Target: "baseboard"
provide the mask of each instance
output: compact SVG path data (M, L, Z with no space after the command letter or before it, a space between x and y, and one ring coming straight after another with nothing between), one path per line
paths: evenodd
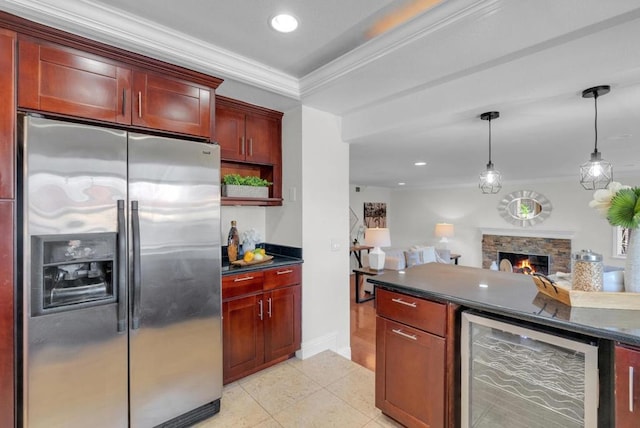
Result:
M317 354L327 350L331 350L339 353L337 349L337 333L331 333L324 336L308 341L302 343L300 350L296 352L296 357L303 360L311 357Z

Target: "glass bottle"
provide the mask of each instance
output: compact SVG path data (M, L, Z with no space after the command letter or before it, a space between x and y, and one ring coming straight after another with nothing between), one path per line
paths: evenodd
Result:
M238 231L236 225L236 221L232 219L231 223L231 227L229 231L227 245L227 250L229 262L236 261L238 259L239 239Z

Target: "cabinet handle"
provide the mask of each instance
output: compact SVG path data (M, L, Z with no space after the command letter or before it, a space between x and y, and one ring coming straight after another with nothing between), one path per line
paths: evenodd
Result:
M411 335L403 332L402 330L398 329L392 329L393 332L399 335L413 340L417 340L417 338L415 335Z
M277 270L277 275L288 274L293 272L293 270L289 269L288 270L278 271Z
M253 156L253 145L252 138L250 138L249 141L249 155L252 156Z
M138 93L138 114L139 118L142 118L142 95L140 90Z
M634 391L634 368L633 366L629 366L629 412L633 412L634 407L633 403L634 399L633 395Z
M259 316L260 320L263 320L263 301L261 300L260 299L258 303L259 305Z
M241 137L241 154L244 155L245 155L245 144L244 137L245 136Z
M268 298L268 314L269 318L272 318L272 298Z
M397 303L412 307L412 308L416 308L417 306L415 302L412 303L406 302L399 298L397 298L392 299L392 301Z
M234 279L234 282L241 282L254 279L254 277L250 276L247 277L237 278Z
M122 113L123 117L125 115L126 105L126 89L123 89L122 94Z

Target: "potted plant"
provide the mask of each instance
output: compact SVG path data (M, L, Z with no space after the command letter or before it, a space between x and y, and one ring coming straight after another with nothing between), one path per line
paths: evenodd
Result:
M260 198L265 199L269 197L268 186L272 184L271 182L256 176L242 176L238 174L227 174L223 176L222 196L229 197L240 197L244 198L248 197L253 198Z

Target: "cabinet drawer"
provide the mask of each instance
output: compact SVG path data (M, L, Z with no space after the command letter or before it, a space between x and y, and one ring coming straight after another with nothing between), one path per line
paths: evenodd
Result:
M382 289L377 289L376 293L377 315L394 320L420 329L444 337L446 333L446 305Z
M282 287L293 285L301 283L301 265L288 265L290 266L285 266L275 269L270 269L265 272L264 290L267 290Z
M222 300L244 295L262 291L263 285L264 275L262 271L253 271L241 274L222 277Z

